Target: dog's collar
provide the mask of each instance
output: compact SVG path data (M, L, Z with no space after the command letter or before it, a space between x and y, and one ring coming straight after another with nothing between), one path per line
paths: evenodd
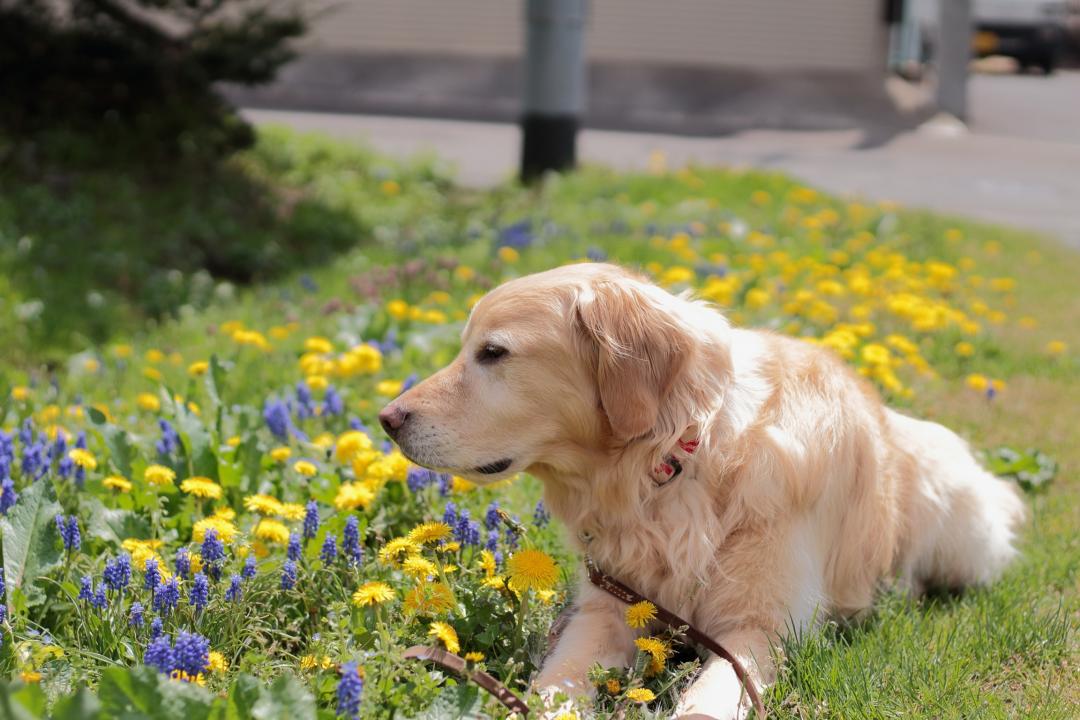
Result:
M660 463L651 469L650 476L654 484L658 487L665 486L676 478L683 472L684 464L694 453L699 445L698 430L696 425L686 429L677 441L675 446L664 456Z

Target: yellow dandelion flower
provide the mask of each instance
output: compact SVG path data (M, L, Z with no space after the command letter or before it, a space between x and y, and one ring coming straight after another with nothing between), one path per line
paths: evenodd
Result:
M20 673L20 677L23 682L30 684L39 683L42 678L42 674L39 672L31 670L25 670Z
M395 397L400 393L404 381L387 379L378 382L375 387L375 390L377 394L387 397Z
M198 476L186 479L181 482L180 487L181 491L199 498L206 499L220 499L222 496L222 487L209 478Z
M292 453L291 448L284 446L272 448L269 454L274 461L279 463L283 463L289 459Z
M213 517L229 521L235 520L236 515L235 510L228 506L221 506L214 509Z
M314 463L304 460L295 462L292 469L299 474L306 477L312 477L318 473L318 468Z
M352 596L352 600L355 605L362 607L367 607L386 602L391 601L395 598L395 594L392 588L388 584L381 582L376 581L366 583L358 588Z
M990 385L988 378L981 374L974 374L968 375L965 381L967 386L973 390L980 392L985 392Z
M151 464L144 470L144 477L145 481L152 485L158 486L172 484L175 479L175 473L171 468L156 464Z
M605 684L605 688L608 693L612 695L616 695L620 693L622 688L620 681L616 678L608 678Z
M651 656L651 660L649 668L650 672L656 673L663 669L667 659L671 654L670 646L664 641L655 637L644 637L635 639L635 644L639 650L646 653Z
M378 556L381 563L389 565L400 565L406 557L419 554L421 550L421 546L413 540L407 537L400 537L391 540L384 545L380 550Z
M201 519L194 524L192 532L192 538L194 542L200 543L204 541L207 530L212 529L216 531L219 540L226 544L230 544L234 542L238 535L238 530L234 524L229 520L215 515L210 517Z
M136 398L136 404L141 410L152 412L158 412L161 406L159 397L155 394L143 392L145 393L139 393Z
M478 662L482 662L485 658L484 653L476 651L472 651L465 654L464 658L466 661L475 663Z
M299 666L303 670L312 670L316 668L318 664L317 659L312 655L305 655L300 658Z
M433 544L451 537L452 530L447 524L440 522L427 522L413 528L409 533L407 538L418 544Z
M304 342L304 349L309 352L324 354L333 352L333 346L330 340L324 337L318 336L308 337Z
M498 257L504 262L508 264L516 263L520 258L519 252L514 248L507 246L501 246L498 251Z
M209 369L209 361L197 361L190 364L187 370L190 375L194 377L204 375Z
M201 555L197 554L190 555L190 569L192 573L197 573L202 570L203 566Z
M279 516L287 520L294 521L303 520L306 514L306 509L304 505L297 503L282 503Z
M1056 357L1064 355L1068 352L1068 345L1064 341L1058 340L1052 340L1047 343L1045 347L1045 352L1049 355Z
M208 671L222 673L228 670L228 663L223 654L217 651L210 651L208 655Z
M633 604L628 607L625 612L625 619L628 626L632 628L643 628L650 622L656 618L656 606L647 600L644 600Z
M81 468L88 470L93 470L97 468L97 461L93 454L87 450L80 448L74 448L69 451L68 456L74 464Z
M11 391L11 395L12 399L18 402L23 402L27 400L31 397L31 392L29 388L25 386L14 386Z
M627 691L626 698L637 703L648 703L655 700L655 694L650 690L646 688L637 688Z
M117 476L109 476L104 479L103 484L106 488L118 491L118 492L125 493L130 492L132 488L131 482L121 476Z
M494 555L491 551L485 549L481 551L480 558L480 566L484 571L485 577L490 578L496 574L497 567Z
M348 463L360 452L372 449L372 442L369 436L365 433L361 431L349 431L341 435L337 440L335 450L335 454L339 462Z
M334 500L335 507L340 510L354 509L358 508L365 509L370 506L375 499L376 495L374 491L364 483L355 483L345 483L340 486Z
M226 445L231 448L236 448L240 445L242 440L239 436L231 436L226 439Z
M405 574L416 579L424 579L437 576L439 571L437 566L434 563L419 555L412 555L405 558L401 565Z
M452 626L444 622L437 621L432 623L429 628L428 635L437 639L442 642L450 653L458 653L460 650L460 643L456 632Z
M506 586L506 581L502 576L495 575L486 578L480 583L484 586L497 591L504 589Z
M959 357L964 357L964 358L973 356L975 352L975 348L972 343L965 341L959 341L954 347L954 353Z
M453 594L449 587L440 582L426 582L418 585L408 592L404 598L403 605L407 613L414 614L435 615L450 611L454 606Z
M254 534L259 539L278 544L286 544L289 540L290 532L286 525L277 520L263 517L255 527Z
M244 507L249 511L257 513L264 516L275 515L280 515L282 510L282 503L274 497L264 494L256 494L244 498Z
M511 588L518 591L522 591L527 589L546 590L551 589L556 583L558 579L558 570L554 561L551 557L542 551L530 549L515 552L507 562L507 571Z

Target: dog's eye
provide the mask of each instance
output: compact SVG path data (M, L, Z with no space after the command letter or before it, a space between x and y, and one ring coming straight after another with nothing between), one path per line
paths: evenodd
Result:
M477 362L481 364L490 364L495 362L506 356L509 351L504 347L489 343L480 348L476 355Z

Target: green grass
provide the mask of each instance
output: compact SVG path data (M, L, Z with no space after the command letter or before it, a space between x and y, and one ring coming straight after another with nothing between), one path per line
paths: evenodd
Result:
M1080 268L1078 255L1032 234L924 213L875 209L865 222L852 221L822 238L784 219L781 204L798 185L783 175L715 170L661 176L623 175L593 168L531 191L509 186L480 194L454 191L429 163L400 165L336 143L272 132L234 165L242 187L260 187L264 204L251 215L235 212L248 196L196 186L188 175L162 188L97 176L78 179L70 207L47 184L16 190L0 185L0 235L35 238L31 251L0 254L0 296L8 308L47 295L44 328L8 329L2 356L12 382L43 388L58 366L71 386L56 402L87 392L93 399L128 398L157 387L135 370L111 376L105 389L80 368L85 358L111 358L111 350L90 341L131 342L137 359L148 348L182 352L184 363L216 355L231 366L228 402L254 402L299 380L294 363L267 362L223 339L217 329L230 320L260 329L299 320L302 334L348 340L382 336L388 323L382 303L397 296L418 304L436 285L445 285L458 308L465 296L503 278L556 265L596 249L626 264L673 263L671 252L657 250L650 241L701 221L706 232L694 235L703 252L724 252L735 268L750 250L730 228L738 223L775 234L780 249L821 259L858 230L874 229L877 241L916 260L975 258L975 271L986 278L1009 275L1018 281L1006 323L978 334L974 358L957 358L949 332L924 339L921 350L940 377L903 376L912 396L894 395L891 401L956 428L981 450L1003 445L1041 448L1060 461L1059 478L1045 494L1031 498L1032 517L1023 539L1023 557L994 588L912 601L887 595L871 617L847 627L830 623L788 643L779 681L766 697L776 718L1072 718L1080 716L1077 627L1080 610L1080 443L1075 442L1080 421L1080 296L1074 284ZM154 296L174 263L192 272L206 257L174 258L168 248L226 242L231 263L259 268L252 278L277 280L227 292L209 277L202 298L194 302L187 290L159 301ZM429 373L453 357L459 324L403 324L410 342L386 370L389 377ZM517 264L502 263L492 253L508 225L530 221L534 239ZM480 491L471 502L478 508L495 496L516 512L526 513L539 495L538 482L528 478L501 492ZM749 311L742 292L732 306L750 324L782 327L789 318L772 306ZM971 371L1006 380L1007 390L991 402L963 385ZM107 291L116 263L143 276L137 290ZM537 539L560 558L568 578L576 562L554 530ZM107 292L109 312L92 319L79 310L87 291ZM201 401L200 390L181 370L166 371L170 389ZM368 422L383 399L360 394L350 404ZM460 284L446 268L454 262L476 268L478 280ZM1042 348L1051 339L1067 341L1071 355L1055 361ZM822 195L811 207L844 209L841 201ZM72 262L76 236L87 249L87 263ZM309 209L279 210L292 193ZM1039 321L1035 329L1019 327L1016 319L1030 315ZM752 202L754 191L768 191L773 203ZM388 178L400 184L400 194L385 191ZM152 420L137 420L136 426L153 433ZM141 246L164 231L168 241ZM54 243L56 248L42 255L32 248ZM803 323L800 335L825 329Z

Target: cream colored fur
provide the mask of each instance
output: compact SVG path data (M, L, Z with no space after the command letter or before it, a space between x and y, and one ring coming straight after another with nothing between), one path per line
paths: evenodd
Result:
M1025 508L1011 487L982 470L961 438L940 425L910 418L884 407L872 388L831 353L816 346L764 332L734 329L718 311L703 303L669 293L615 266L582 263L515 280L494 290L478 303L463 334L462 351L452 364L393 402L410 415L396 437L404 453L418 463L487 483L526 470L543 480L547 505L602 568L706 631L745 662L761 689L775 678L773 645L780 636L824 616L851 616L869 608L881 584L895 580L917 593L926 585L962 586L993 581L1016 554L1013 542ZM631 662L635 633L623 621L624 606L582 581L577 594L578 611L537 677L538 688L588 694L587 670L595 663L613 667ZM728 662L711 657L680 705L679 716L743 717L749 707ZM702 444L674 483L657 488L648 473L690 426L696 427ZM488 344L508 350L497 362L480 362L477 354ZM513 461L503 472L485 475L476 469L505 458Z

